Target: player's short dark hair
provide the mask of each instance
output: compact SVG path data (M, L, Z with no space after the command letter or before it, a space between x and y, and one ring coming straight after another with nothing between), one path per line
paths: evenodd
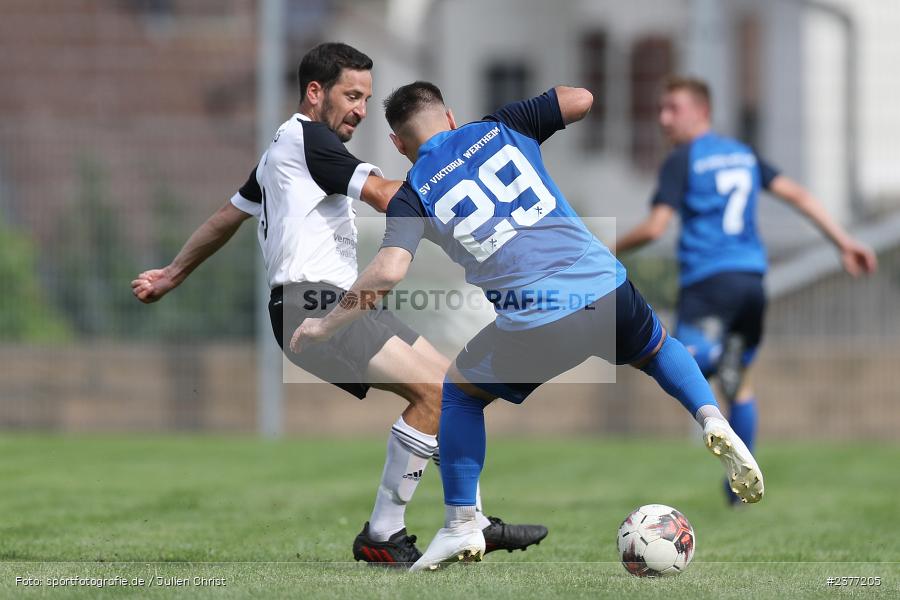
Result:
M699 78L680 76L670 76L665 81L664 86L665 92L672 92L680 90L685 90L708 107L712 107L712 97L710 88L707 82Z
M305 54L298 67L298 74L299 88L301 100L305 97L307 88L312 81L318 82L326 91L335 84L344 69L361 70L372 70L373 62L369 56L346 44L337 42L321 43Z
M390 127L395 131L401 127L420 111L427 107L444 104L442 93L436 85L425 81L416 81L393 90L384 101L385 116Z

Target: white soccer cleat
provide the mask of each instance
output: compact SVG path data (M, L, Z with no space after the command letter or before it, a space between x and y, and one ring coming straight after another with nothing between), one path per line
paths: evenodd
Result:
M410 568L411 572L426 570L435 570L443 566L459 562L477 562L482 560L485 550L485 540L482 530L477 526L477 522L471 521L471 528L468 523L463 528L441 528L437 533L422 556Z
M764 492L763 476L757 463L747 447L726 421L716 418L709 418L704 425L704 442L708 449L720 459L726 470L726 475L730 489L745 503L756 503L762 499Z

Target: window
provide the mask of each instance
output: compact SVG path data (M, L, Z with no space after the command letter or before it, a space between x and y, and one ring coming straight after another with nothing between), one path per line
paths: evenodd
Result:
M643 169L655 169L662 158L664 144L657 123L658 104L662 81L673 72L673 56L672 43L669 38L660 36L649 36L638 39L632 46L630 63L631 121L631 154L634 164Z
M532 91L531 86L531 72L526 64L518 62L500 62L489 65L485 70L485 80L487 93L485 110L485 114L491 113L505 104L530 97Z
M581 39L582 74L581 80L594 96L594 105L583 122L584 146L586 150L598 151L603 149L606 143L607 97L606 93L608 49L608 36L604 30L586 32Z

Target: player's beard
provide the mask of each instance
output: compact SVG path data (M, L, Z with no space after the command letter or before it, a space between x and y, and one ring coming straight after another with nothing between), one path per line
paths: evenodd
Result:
M345 143L351 140L353 135L353 131L349 132L341 132L340 127L345 123L343 118L337 124L332 124L336 111L334 106L326 96L326 98L323 103L322 117L324 122L329 125L341 141ZM361 120L359 120L353 125L357 126Z

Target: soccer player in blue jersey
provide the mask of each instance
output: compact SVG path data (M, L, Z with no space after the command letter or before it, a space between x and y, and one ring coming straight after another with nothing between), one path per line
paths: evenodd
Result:
M544 382L594 356L640 368L683 404L703 427L706 446L722 460L735 491L747 502L759 502L764 492L761 470L719 411L712 391L690 354L676 339L668 336L651 308L627 279L624 267L587 229L549 175L541 159L540 144L556 132L583 118L593 105L591 93L581 88L557 87L540 96L503 107L482 120L458 128L437 87L427 82L415 82L395 90L384 103L395 146L414 163L403 185L388 205L387 227L381 250L335 309L322 319L306 319L292 336L291 349L299 352L313 343L327 340L340 328L375 306L373 300L403 280L422 237L429 238L465 269L467 281L482 288L496 309L497 319L471 339L457 357L444 381L439 435L446 514L445 524L412 569L419 570L465 559L479 560L485 549L485 539L475 520L475 494L486 451L484 408L497 397L519 404Z
M648 218L616 242L615 253L637 248L662 236L677 213L681 219L681 233L679 241L680 288L675 336L689 349L706 377L718 376L721 392L730 407L730 424L752 451L754 446L757 417L755 396L746 374L761 341L765 301L762 279L767 267L766 253L756 228L756 209L761 188L790 203L819 228L838 250L845 270L854 276L876 270L876 255L848 235L807 190L758 157L752 149L737 140L716 134L711 128L711 100L708 85L699 79L673 78L666 83L660 106L659 122L665 135L675 146L661 168ZM726 484L725 490L730 502L738 501Z

